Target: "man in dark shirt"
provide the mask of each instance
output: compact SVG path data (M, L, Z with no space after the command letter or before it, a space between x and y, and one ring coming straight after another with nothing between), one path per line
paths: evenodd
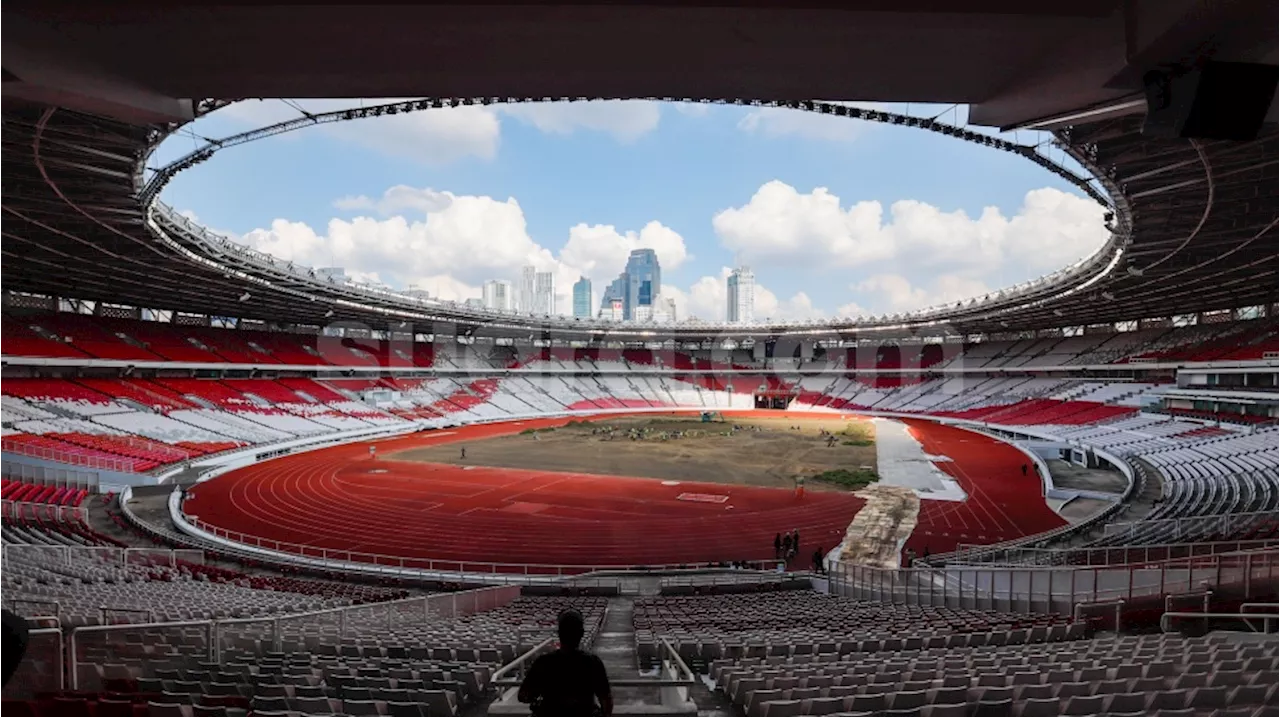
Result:
M569 608L560 614L558 621L560 648L553 652L542 655L535 660L519 689L518 701L531 704L533 714L539 717L590 717L596 714L611 717L613 709L611 690L605 668L599 657L578 649L585 631L583 616L577 611ZM595 709L598 699L600 712Z

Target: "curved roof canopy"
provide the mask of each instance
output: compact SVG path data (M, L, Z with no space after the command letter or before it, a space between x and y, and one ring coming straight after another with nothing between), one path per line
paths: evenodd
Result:
M295 270L208 239L143 198L141 166L151 148L180 124L225 101L245 97L643 97L742 98L777 101L823 98L971 104L971 122L1052 129L1069 153L1094 170L1114 203L1117 239L1086 275L910 320L872 324L742 327L730 333L760 337L794 333L823 337L945 331L963 334L1057 328L1277 302L1277 134L1274 120L1250 143L1144 137L1141 73L1210 48L1217 59L1276 62L1274 3L1087 0L1065 3L969 2L966 11L926 0L863 3L859 10L809 9L803 3L739 2L691 8L682 4L464 7L266 6L101 7L17 0L3 6L5 151L3 281L8 290L287 323L357 320L377 328L406 320L425 333L606 335L603 328L557 320L505 319L322 283ZM606 333L619 339L644 338L651 329L692 339L724 333L687 325L645 328L613 325Z

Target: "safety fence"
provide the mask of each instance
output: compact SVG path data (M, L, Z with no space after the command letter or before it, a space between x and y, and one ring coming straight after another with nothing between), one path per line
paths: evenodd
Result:
M1118 566L1182 560L1226 553L1262 550L1280 545L1280 538L1148 545L1087 547L1058 549L1046 548L1009 548L997 553L978 555L966 563L973 565L996 566L1082 566ZM954 562L951 567L963 566L963 562Z
M141 566L176 567L183 563L205 565L205 552L199 549L173 549L101 546L6 544L2 547L4 560L12 559L22 562L35 562L45 565L70 565L78 563L118 566L136 565Z
M15 460L0 460L0 477L30 483L53 486L59 488L82 488L92 493L98 493L100 489L98 473L50 466L35 465ZM50 456L27 456L29 457L66 462ZM24 448L37 452L49 450L29 447ZM62 457L61 452L51 451ZM3 450L10 450L7 444ZM29 454L18 451L23 455ZM93 466L102 468L107 466Z
M1126 522L1110 523L1104 526L1104 535L1108 539L1132 540L1142 535L1163 534L1174 540L1181 539L1193 539L1200 536L1217 535L1238 535L1268 525L1274 534L1278 514L1274 511L1239 513L1230 513Z
M136 473L134 461L104 455L81 452L73 449L62 450L48 447L31 445L14 438L0 440L0 448L5 452L58 463L123 473ZM4 477L22 478L26 480L25 476L6 473ZM17 466L17 462L7 462L6 466ZM6 470L21 470L16 468L6 468Z
M3 688L3 699L29 699L39 692L55 691L65 689L64 634L62 629L54 627L29 629L27 647L13 674ZM6 654L6 661L12 658Z
M68 523L87 523L87 506L63 505L51 503L0 500L0 513L5 519L29 523L34 525Z
M864 600L919 605L1018 612L1073 614L1076 605L1124 599L1131 604L1136 598L1156 598L1208 588L1230 587L1245 598L1274 594L1280 573L1280 553L1273 551L1222 554L1160 563L1151 566L1131 565L1116 567L962 567L889 569L833 564L830 569L829 589L832 593Z
M519 587L499 586L451 593L445 593L289 615L157 623L112 624L75 627L65 633L60 629L35 629L22 668L25 679L14 678L4 690L4 699L25 699L37 693L64 689L103 691L110 679L136 679L154 662L195 666L199 663L222 664L229 656L262 655L271 652L315 650L322 644L339 645L345 638L388 635L502 607L520 595Z

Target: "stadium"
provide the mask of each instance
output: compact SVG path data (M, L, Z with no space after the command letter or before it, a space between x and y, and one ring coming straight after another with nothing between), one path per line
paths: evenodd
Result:
M26 650L4 688L5 709L29 717L529 714L515 693L533 661L554 648L558 614L575 607L614 687L614 714L989 716L1144 715L1276 715L1280 568L1278 245L1275 3L1163 4L1093 0L1037 9L991 0L958 9L913 0L849 11L751 1L703 6L187 6L147 10L20 2L5 6L3 320L3 608L21 627ZM1107 237L1090 256L1033 280L918 310L823 319L666 322L493 309L348 281L234 241L165 203L167 186L225 150L314 127L459 107L587 102L602 98L779 109L930 133L1029 163L1102 207ZM162 162L161 144L246 98L382 98L207 139ZM967 105L967 124L817 97ZM1018 141L1017 129L1050 133L1053 151ZM614 48L664 47L642 58Z

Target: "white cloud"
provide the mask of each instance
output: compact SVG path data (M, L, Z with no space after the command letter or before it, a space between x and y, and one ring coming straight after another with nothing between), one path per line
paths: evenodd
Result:
M704 275L692 284L687 291L671 285L663 285L663 296L675 299L679 319L694 317L706 321L722 321L726 319L727 301L726 280L732 270L724 266L718 276ZM756 281L755 290L755 300L754 313L756 320L797 320L823 317L826 313L814 306L810 297L803 290L784 300L780 300L776 294Z
M851 142L863 136L874 129L874 125L866 121L811 111L778 107L760 107L749 112L738 122L738 128L745 132L771 138L786 136L796 136L813 140L835 142ZM837 104L862 107L869 109L883 109L878 104L842 102Z
M713 103L693 102L676 102L671 105L676 112L680 114L692 117L703 117L710 113Z
M566 135L572 134L579 129L606 133L623 142L630 142L656 129L659 124L661 111L658 102L640 100L596 100L584 101L544 103L526 103L499 105L501 111L537 128L544 133Z
M1052 188L1030 190L1015 214L1007 217L994 207L987 207L975 218L960 210L947 211L918 200L899 200L886 209L877 201L864 201L845 208L838 197L821 187L804 194L778 180L764 184L744 206L726 209L714 216L712 225L723 246L755 266L787 266L819 272L866 270L857 301L836 313L847 314L852 308L894 312L975 296L988 290L1049 273L1095 252L1106 239L1102 207L1087 199Z
M875 307L878 312L897 313L931 307L977 297L988 293L989 289L982 281L955 275L942 275L935 278L929 288L915 286L905 277L895 274L878 274L858 282L851 287L855 293L868 299L868 304ZM851 308L859 309L859 304L841 307L839 315L855 315L844 311ZM856 313L867 313L862 309Z
M751 261L762 260L792 262L809 265L814 260L834 261L837 265L846 266L888 258L893 255L893 247L880 232L882 212L879 202L860 202L846 210L841 207L839 198L824 188L818 188L807 194L802 194L783 182L775 180L764 184L745 206L722 210L712 218L713 228L725 247Z
M496 112L491 108L479 106L460 106L317 125L315 130L341 141L364 147L384 155L432 164L443 164L470 156L491 159L496 155L500 138L500 124ZM392 99L371 99L358 102L350 99L326 99L320 100L253 100L235 103L218 111L215 116L232 120L250 127L269 125L302 116L294 104L313 114L396 101Z
M525 103L487 106L476 105L433 109L317 125L315 130L335 139L369 149L384 155L432 164L444 164L468 157L491 159L497 155L501 132L500 115L507 115L549 134L567 135L582 130L606 133L623 142L629 142L657 129L662 111L658 102L635 100L602 100L576 102ZM231 120L246 127L260 127L302 117L299 108L313 114L395 102L397 98L381 98L357 101L348 99L251 100L234 103L218 111L216 117Z
M452 195L446 192L440 192L427 188L419 189L403 185L397 185L385 191L382 197L374 199L363 195L342 197L334 202L334 208L346 211L373 211L382 216L386 216L408 211L424 214L442 211L452 202Z
M675 269L690 258L681 235L654 220L638 231L620 230L610 225L578 225L569 229L565 243L556 253L530 238L522 209L515 199L501 201L485 196L470 196L400 185L390 188L380 197L343 197L334 205L346 211L367 211L372 215L332 219L322 232L303 223L277 219L268 228L252 230L240 239L244 244L307 267L338 266L347 270L348 276L401 289L417 286L440 298L458 300L480 296L480 284L489 279L517 280L522 266L530 265L556 274L557 294L569 295L572 283L583 274L600 283L612 279L622 268L631 249L654 248L665 268ZM558 308L563 312L571 310L567 297Z
M644 248L653 249L664 271L675 270L691 257L680 234L656 221L651 221L638 232L630 231L621 232L611 225L594 225L578 224L569 229L569 238L559 254L560 261L598 283L610 282L622 270L631 251Z
M1092 201L1049 187L1028 192L1017 214L1008 219L995 207L986 207L977 219L960 210L948 212L916 200L900 200L890 205L887 220L881 203L867 200L844 209L838 197L821 187L804 194L776 179L762 186L745 206L725 209L713 217L713 227L724 246L752 261L762 260L842 267L855 267L906 257L914 263L941 266L964 264L990 267L1004 261L1015 261L1035 270L1055 270L1098 249L1107 235L1102 219L1104 209Z

